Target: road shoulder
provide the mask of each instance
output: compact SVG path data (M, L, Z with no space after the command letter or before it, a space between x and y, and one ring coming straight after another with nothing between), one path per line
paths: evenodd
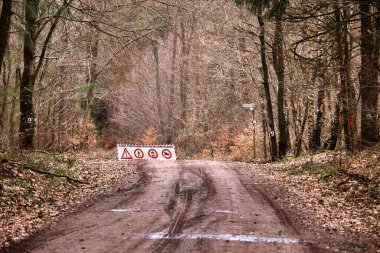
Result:
M355 227L355 223L361 216L361 220L365 220L367 209L356 209L341 196L313 177L307 177L300 175L289 175L280 164L259 164L233 163L233 166L241 181L248 191L251 185L263 195L278 212L279 216L299 233L302 238L307 241L316 241L313 252L379 252L380 245L377 239L379 230L376 230L376 223L369 227L364 225ZM376 221L378 226L379 220Z
M21 245L25 244L42 233L65 217L79 212L84 209L105 198L114 191L126 189L137 183L140 178L138 170L138 163L134 162L125 162L121 163L113 160L87 156L78 157L75 166L68 171L71 178L78 178L85 184L69 182L66 178L59 178L49 175L42 174L27 170L19 166L12 166L12 160L8 159L7 163L3 163L1 169L9 173L9 177L5 177L1 179L2 184L5 189L1 197L1 219L0 234L2 234L0 241L0 252L12 252Z

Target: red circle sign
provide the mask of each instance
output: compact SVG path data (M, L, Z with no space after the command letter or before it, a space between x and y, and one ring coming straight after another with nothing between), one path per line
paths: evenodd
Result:
M148 152L148 154L151 158L156 159L157 159L158 155L157 151L154 149L150 149Z
M162 156L167 159L169 159L173 156L172 155L171 151L167 149L163 149L162 152Z
M137 148L137 149L134 150L134 153L135 157L140 159L144 157L144 154L142 150Z

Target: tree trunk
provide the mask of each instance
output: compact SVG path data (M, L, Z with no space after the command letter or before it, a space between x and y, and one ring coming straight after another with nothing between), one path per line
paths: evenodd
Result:
M291 109L289 113L292 117L294 133L295 140L294 142L293 157L297 157L301 154L302 148L303 135L305 131L306 123L309 116L310 101L306 96L301 103L301 105L299 101L298 92L299 87L291 87L291 92L289 100L290 100L290 105ZM310 84L314 84L317 76L317 71L314 71ZM290 138L290 134L286 134L289 136ZM306 82L309 83L309 81Z
M375 21L374 36L375 40L374 59L375 62L374 62L376 70L379 71L379 67L380 61L379 63L380 55L380 3L374 4L376 7ZM380 90L380 86L378 90L379 92Z
M86 117L89 118L90 112L90 111L92 107L94 96L95 85L97 77L97 60L99 48L99 40L100 34L91 30L89 36L89 40L87 43L87 55L89 63L88 64L88 69L86 75L86 83L88 86L87 94L86 95L86 99L83 104L82 109L84 109L86 114Z
M180 23L181 33L181 45L182 43L181 52L181 56L180 79L180 89L181 111L181 117L180 128L184 130L187 120L187 98L189 78L189 62L191 43L194 29L194 25L195 21L193 20L191 21L192 23L190 27L189 37L187 41L186 34L186 29L185 24L183 18Z
M64 65L60 67L61 77L61 91L60 89L58 100L59 98L58 107L58 123L57 127L58 135L58 149L61 153L64 149L64 144L67 138L67 125L65 121L67 117L65 112L67 107L66 98L67 97L66 90L68 72L69 72L66 66L65 67ZM63 42L67 44L67 41Z
M34 145L33 141L34 137L34 126L35 124L33 102L33 97L35 78L35 65L34 60L36 47L37 33L38 22L37 20L39 4L39 0L26 0L25 5L25 18L24 49L23 56L24 54L24 67L20 85L20 128L19 126L20 142L19 144L21 149L33 149Z
M340 117L341 109L340 105L342 100L341 96L342 97L341 93L338 93L337 96L337 100L335 106L334 116L333 120L331 124L331 132L330 137L324 144L324 149L329 150L335 150L338 140L338 138L340 130Z
M260 49L262 69L263 84L266 102L266 107L268 114L268 121L270 137L271 147L271 158L273 162L278 159L277 147L276 134L274 124L273 112L270 92L268 67L266 59L265 33L265 24L260 12L257 16L260 27L260 33L259 37L260 41Z
M307 100L302 121L300 125L298 133L296 135L295 146L294 153L294 157L298 157L301 153L302 149L303 132L304 134L306 123L308 118L309 112L309 108L310 104Z
M3 95L2 99L0 111L0 134L4 132L4 130L5 122L7 121L6 116L6 111L8 94L9 80L10 79L6 80L7 79L5 75L5 73L3 73L3 83L4 83L2 97Z
M278 92L277 96L278 116L279 138L278 151L278 155L280 159L286 155L287 143L287 127L286 118L284 110L285 84L285 76L284 53L283 48L284 38L282 24L282 15L280 12L275 18L275 31L273 45L273 64L276 74L278 81Z
M158 117L158 128L160 132L161 136L164 132L162 118L162 104L161 91L161 87L160 70L159 59L158 42L154 40L153 45L153 52L155 69L156 93L156 106L157 110L156 110Z
M327 83L326 75L326 71L323 66L327 65L325 58L320 56L320 51L318 48L317 52L318 60L317 58L315 69L315 81L319 76L322 80L322 86L318 87L317 96L316 106L315 121L315 125L310 127L313 129L310 131L308 147L311 152L314 152L321 148L321 136L323 124L323 108L324 102ZM318 35L318 43L321 43L321 39ZM322 67L322 71L318 70Z
M171 68L171 73L169 83L169 101L168 116L167 125L168 123L167 132L168 132L166 141L168 144L172 143L173 139L174 129L174 117L173 112L175 105L175 72L176 68L177 48L177 44L178 38L177 34L178 20L178 6L176 6L174 10L173 19L173 40L172 45Z
M10 110L9 125L9 142L12 147L13 147L17 146L12 146L12 143L15 144L15 140L17 140L16 131L16 112L18 100L17 100L19 89L20 82L21 78L21 71L19 67L17 67L15 71L15 80L13 90L14 98L13 96Z
M379 141L379 135L377 123L377 113L379 89L378 74L377 70L379 57L378 48L378 40L375 39L374 33L372 27L371 18L372 16L370 3L366 1L360 1L359 6L360 11L361 29L360 43L361 49L361 65L359 77L361 101L361 143L364 147L370 145ZM379 35L380 27L380 19L379 14L376 14L376 29L375 33Z
M261 102L262 119L262 125L263 143L263 147L264 159L267 160L267 127L267 121L265 111L265 103L263 102L262 104Z
M1 75L3 62L7 47L8 43L9 33L11 21L12 9L12 0L3 0L1 15L0 20L0 73Z
M189 52L190 54L189 46L186 41L186 29L183 18L180 23L181 35L181 45L182 43L181 52L181 56L180 77L180 94L181 108L181 112L180 129L184 129L186 121L187 115L187 86L189 77L188 73L189 59Z
M4 88L2 96L3 96L1 105L0 114L0 134L4 132L4 129L6 125L7 119L7 110L8 96L9 86L11 74L11 59L9 50L7 50L7 65L5 62L3 63L4 67L3 72L3 76L2 74L3 80ZM8 66L7 70L8 70L6 73L6 66Z
M318 90L317 99L317 105L316 118L315 125L312 131L309 142L309 149L312 151L317 151L321 146L321 135L323 123L323 114L322 109L325 93L325 84L323 84L323 86Z
M25 17L24 48L23 50L24 66L20 84L20 123L19 132L20 140L19 145L21 149L34 149L35 119L33 103L34 84L44 61L46 52L54 31L62 13L69 5L73 1L64 1L55 14L52 20L50 28L42 45L41 52L39 56L39 60L37 65L35 64L36 48L36 44L38 37L40 34L39 29L40 21L38 20L39 6L40 0L25 0L25 5L24 9Z
M354 112L354 101L355 97L354 88L351 81L351 55L349 45L348 23L344 21L347 17L347 10L345 6L343 9L343 14L340 10L339 6L337 4L336 7L335 15L336 21L336 35L337 51L339 67L339 73L341 86L342 102L342 112L343 116L342 123L344 131L344 137L346 150L353 151L354 135L354 125L353 121L355 113Z

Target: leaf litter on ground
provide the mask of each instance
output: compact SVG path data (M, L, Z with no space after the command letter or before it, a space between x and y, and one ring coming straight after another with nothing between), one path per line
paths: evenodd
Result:
M348 240L352 240L351 244L362 244L355 252L380 252L380 151L377 147L356 153L334 152L327 152L309 155L298 158L288 158L280 162L261 164L249 164L241 166L244 174L271 186L267 190L282 198L277 200L285 208L290 208L292 213L299 217L298 222L304 227L310 230L312 236L329 237L329 234L339 234Z
M63 153L55 154L42 151L36 151L19 154L0 153L0 248L9 246L28 237L45 225L55 221L64 214L70 211L72 207L84 202L94 196L104 192L123 178L134 181L137 177L136 162L121 163L115 160L114 153L99 150L88 153Z

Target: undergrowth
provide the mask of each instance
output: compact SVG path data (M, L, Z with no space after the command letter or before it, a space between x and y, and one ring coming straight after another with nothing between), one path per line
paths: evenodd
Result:
M287 161L284 169L289 175L296 176L306 176L315 178L319 181L328 185L331 189L344 195L348 201L353 201L358 203L374 205L380 204L380 171L379 164L380 150L368 150L360 153L346 154L330 153L316 154L310 157L310 155L303 157Z
M1 163L8 163L12 165L17 166L23 169L33 169L37 171L45 172L58 175L75 176L75 174L72 168L76 164L77 160L75 153L51 153L43 151L27 151L15 153L11 153L3 151L0 153L0 157ZM4 166L1 167L4 171Z
M325 179L337 173L339 169L335 167L319 163L312 162L308 162L302 166L291 166L285 169L291 175L299 175L306 174L311 175L317 177L321 179Z

